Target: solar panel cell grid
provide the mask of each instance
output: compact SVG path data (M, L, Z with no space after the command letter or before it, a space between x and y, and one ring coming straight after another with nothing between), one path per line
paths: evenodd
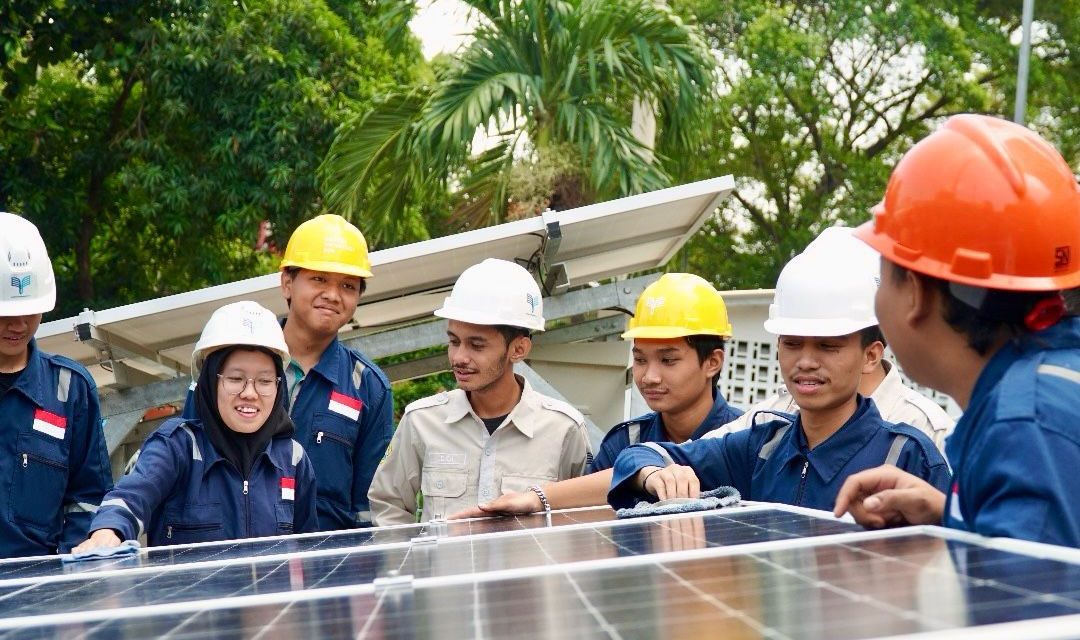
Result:
M0 638L49 637L160 637L202 639L228 637L481 637L522 639L535 637L692 638L873 638L1061 616L1080 616L1080 564L1012 552L938 530L851 533L855 526L788 510L758 508L615 523L564 519L565 527L528 529L535 522L510 520L433 527L410 543L342 549L328 555L184 565L18 584L0 579Z

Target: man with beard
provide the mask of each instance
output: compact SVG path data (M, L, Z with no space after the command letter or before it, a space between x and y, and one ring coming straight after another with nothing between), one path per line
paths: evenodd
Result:
M448 319L448 357L459 388L412 402L406 409L368 494L377 526L415 522L422 503L422 520L431 520L491 500L505 492L526 490L544 483L582 475L592 460L583 415L567 403L538 394L512 368L527 357L531 348L531 332L544 330L541 293L529 272L518 265L504 260L488 259L462 273L449 296L435 315Z

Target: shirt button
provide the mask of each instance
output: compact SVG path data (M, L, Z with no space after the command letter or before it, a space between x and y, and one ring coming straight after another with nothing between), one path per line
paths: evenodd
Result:
M481 497L485 499L489 498L490 496L490 491L486 489L484 489L481 493Z
M489 449L485 449L484 454L486 456L491 456L492 454L492 450L488 448Z
M436 488L441 489L445 487L445 482L442 480L438 480L435 484Z

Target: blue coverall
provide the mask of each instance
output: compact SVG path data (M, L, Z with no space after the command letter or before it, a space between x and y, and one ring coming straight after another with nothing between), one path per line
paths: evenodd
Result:
M610 429L604 438L588 472L592 473L613 467L619 453L631 445L646 442L658 442L671 441L666 432L659 412L652 412L636 418L616 425ZM709 413L691 436L691 440L697 440L707 433L734 420L742 415L742 411L728 404L722 395L717 391L714 396L714 403Z
M236 467L219 455L198 420L171 418L150 435L144 443L134 469L106 496L91 526L92 530L107 528L119 531L123 539L135 539L145 531L150 546L204 542L308 532L319 530L315 508L316 482L311 463L298 443L287 437L275 437L256 459L246 482Z
M811 450L808 446L799 415L767 422L718 438L710 438L676 445L669 443L652 443L631 446L618 456L608 499L613 508L631 507L643 496L632 489L633 478L646 466L666 466L673 463L691 466L699 478L702 491L721 486L733 486L748 500L775 502L826 510L832 510L838 490L849 475L890 462L945 491L951 478L947 463L927 436L910 425L889 423L883 420L872 400L858 396L856 411L838 431Z
M989 536L1005 536L1080 548L1080 485L1075 474L1080 471L1080 318L1066 318L1048 329L1010 341L993 355L978 377L967 408L945 446L956 477L947 497L944 525Z
M86 538L90 522L104 495L112 486L111 470L103 431L96 386L90 374L78 363L62 356L44 353L30 340L27 365L11 388L0 397L0 478L3 482L3 513L0 519L0 557L13 557L66 552Z
M303 445L314 467L318 482L318 517L321 530L348 529L372 524L367 494L373 477L393 434L393 401L389 381L381 370L363 355L346 347L335 338L325 350L317 363L299 383L289 382L290 391L299 386L290 396L290 415L297 430L293 437ZM183 413L184 418L194 418L193 390L189 390ZM294 375L295 367L287 365L286 376Z

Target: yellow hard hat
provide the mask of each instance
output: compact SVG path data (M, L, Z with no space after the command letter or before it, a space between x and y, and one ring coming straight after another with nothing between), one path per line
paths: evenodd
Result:
M372 277L371 267L366 240L358 228L340 216L332 214L323 214L301 224L290 237L280 268L297 267L315 271L344 274L367 278Z
M646 288L637 301L635 316L629 322L628 329L621 337L625 339L643 338L667 339L695 335L711 335L731 337L732 329L723 298L708 281L696 275L684 273L668 273Z

